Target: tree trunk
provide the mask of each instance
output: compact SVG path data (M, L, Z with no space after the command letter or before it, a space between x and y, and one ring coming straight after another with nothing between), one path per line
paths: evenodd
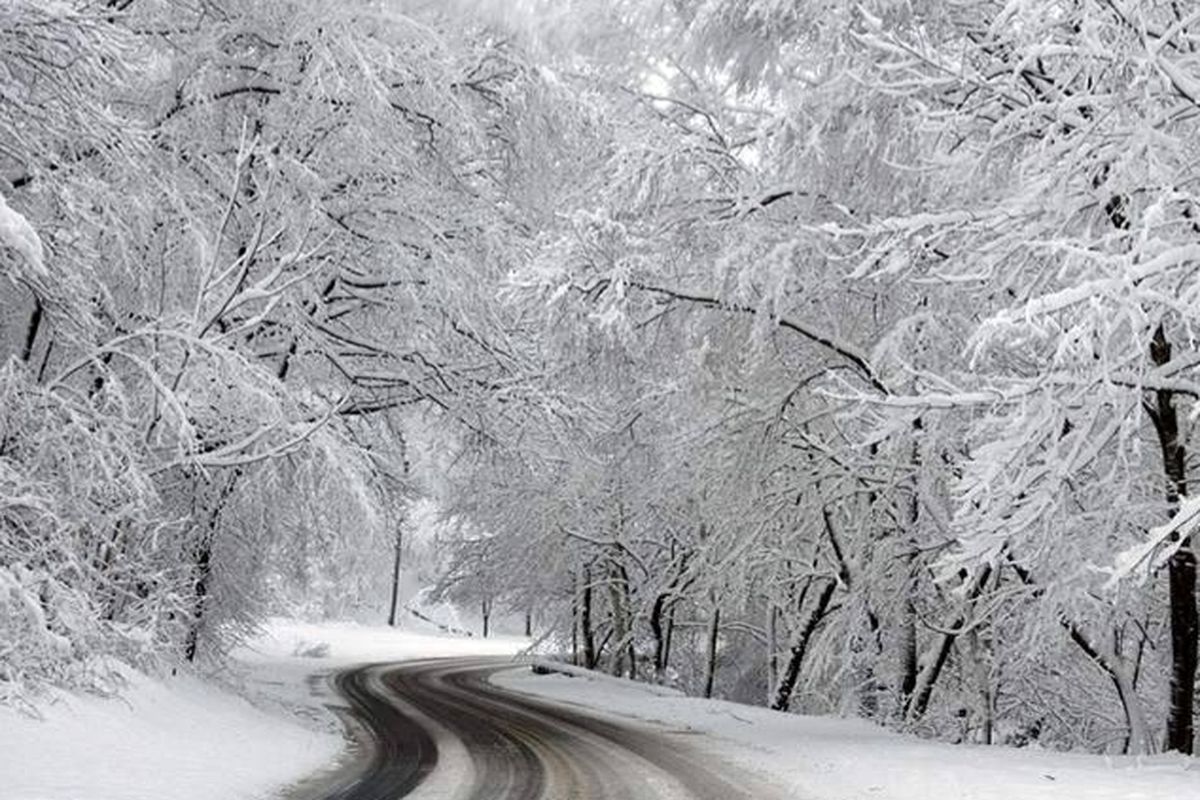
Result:
M704 698L712 698L715 680L720 619L720 607L714 606L709 625L707 638L706 665L704 693Z
M1129 736L1126 746L1127 754L1151 754L1154 748L1149 726L1144 715L1140 699L1135 691L1131 678L1124 669L1118 667L1113 670L1112 678L1118 694L1129 729Z
M592 626L592 612L593 592L591 582L591 572L589 567L584 567L580 615L580 633L583 645L584 668L593 669L597 666L597 653L595 643L595 636Z
M920 519L919 487L914 477L907 517L906 544L907 550L902 561L905 569L900 637L900 707L906 709L910 706L912 694L917 684L918 665L917 616L914 600L917 577L917 530ZM911 459L915 471L920 469L920 456L917 444L914 440ZM918 431L923 427L919 417L914 423L914 430Z
M527 609L524 616L524 636L528 638L532 637L532 611Z
M924 665L918 675L915 688L905 707L905 718L911 721L920 719L927 710L934 688L948 660L951 649L959 633L969 622L966 614L959 616L954 623L940 634L932 654L926 657ZM975 576L967 594L967 601L971 602L978 598L991 574L991 566L984 565Z
M41 300L35 294L34 299L34 306L28 322L20 360L28 364L31 360L43 317L43 306Z
M571 663L578 667L583 666L580 663L580 592L576 586L576 590L571 592Z
M636 678L635 653L632 639L633 633L629 610L628 577L623 567L614 562L609 565L609 591L614 645L611 658L610 671L614 676ZM629 667L627 673L623 665L627 660Z
M580 590L578 573L572 573L574 591L572 593L572 627L571 636L572 664L575 666L581 666L579 645L580 613L580 605L579 598Z
M1194 704L1197 663L1197 633L1198 627L1196 599L1196 557L1190 542L1186 542L1173 556L1168 563L1171 613L1172 669L1170 685L1170 709L1168 717L1166 749L1188 754L1194 754Z
M485 599L481 601L482 629L482 638L488 638L490 626L491 604L490 600Z
M989 745L993 743L994 720L994 691L986 660L987 648L976 630L972 630L966 641L966 651L971 663L972 678L977 687L982 723L982 744Z
M939 635L937 644L932 654L918 674L916 684L905 709L905 717L910 720L920 719L926 711L935 685L948 659L950 651L956 637L956 633L944 632ZM964 622L960 619L956 626L961 626Z
M1125 717L1128 730L1126 749L1128 753L1139 755L1153 753L1153 743L1140 699L1135 690L1130 672L1123 660L1114 649L1101 652L1078 627L1064 617L1060 622L1067 630L1073 642L1110 678L1117 693Z
M390 608L388 620L388 626L396 627L397 621L402 562L403 534L403 526L398 524L396 534L394 548L394 557L392 574Z
M193 587L193 618L187 632L185 643L185 659L189 662L194 662L197 654L200 631L204 621L211 575L212 555L216 529L210 528L200 544L195 563L196 575Z
M774 698L775 691L779 678L778 610L775 603L768 601L767 605L766 634L766 648L767 652L766 665L767 676L766 681L766 696L765 701L769 706Z
M856 664L854 669L857 692L856 704L862 715L873 720L880 713L881 695L886 688L877 677L875 671L877 664L881 662L884 651L879 618L866 602L864 612L867 625L867 633L857 637L853 644Z
M900 697L901 707L907 707L917 684L918 672L917 632L917 617L912 595L915 588L910 584L916 579L912 568L913 558L905 558L907 576L902 605L902 617L900 625Z
M1165 748L1187 754L1194 752L1194 703L1200 623L1198 619L1196 595L1196 556L1189 536L1169 559L1168 568L1172 661L1170 681L1170 695ZM1180 497L1187 495L1186 468L1186 452L1180 432L1178 414L1174 402L1174 392L1158 389L1154 394L1154 404L1147 403L1146 407L1154 425L1160 445L1166 481L1166 494L1169 514L1173 516L1178 512ZM1159 367L1170 361L1172 348L1166 337L1164 325L1160 323L1155 332L1150 348L1151 361Z
M663 662L664 670L669 668L672 646L674 627L674 621L677 605L673 603L668 607L665 628Z
M193 586L193 618L190 623L185 639L184 654L187 661L194 662L197 654L200 633L204 623L210 591L213 552L219 531L219 519L242 473L242 467L236 467L229 475L220 491L219 495L209 517L207 528L199 543L194 565L196 571Z
M47 369L49 365L51 356L53 352L56 340L52 337L48 342L43 352L36 379L38 384L44 383Z
M671 634L674 611L682 593L692 581L686 578L686 570L689 559L686 553L675 561L675 575L666 588L656 596L649 618L649 624L655 641L654 654L654 664L655 680L662 681L669 665ZM671 554L672 559L677 558L673 544Z
M829 579L823 586L816 600L789 649L787 662L782 671L771 708L780 711L788 711L806 652L821 622L825 616L831 603L837 583Z
M661 680L665 669L665 635L663 627L667 594L663 593L656 596L649 617L649 624L654 640L653 668L655 680Z

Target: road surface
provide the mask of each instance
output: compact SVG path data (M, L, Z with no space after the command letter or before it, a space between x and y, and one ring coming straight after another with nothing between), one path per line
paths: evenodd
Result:
M358 738L365 743L363 757L306 794L328 800L585 800L770 800L783 794L694 746L694 734L596 716L579 709L505 690L486 682L489 673L514 667L507 659L455 658L370 666L339 674L335 684L350 706L350 725L358 725Z

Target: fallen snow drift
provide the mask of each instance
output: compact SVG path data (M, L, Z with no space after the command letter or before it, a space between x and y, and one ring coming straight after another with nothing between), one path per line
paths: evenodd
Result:
M808 800L1069 800L1200 800L1200 759L1174 755L1139 758L1068 754L1032 749L950 745L900 735L859 720L792 715L728 702L685 697L673 690L569 668L570 676L559 673L539 675L524 667L496 674L491 680L501 687L583 706L595 711L658 723L671 730L705 733L706 737L689 736L687 742L783 784L794 796Z

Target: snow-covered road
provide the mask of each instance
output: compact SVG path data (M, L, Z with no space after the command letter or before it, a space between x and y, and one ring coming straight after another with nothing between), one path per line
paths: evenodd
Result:
M370 734L372 755L355 769L348 769L336 786L315 791L311 796L335 800L382 800L401 796L419 800L537 800L541 798L587 798L593 800L734 800L738 798L782 798L786 795L740 769L693 748L687 732L632 722L618 722L572 706L506 690L487 681L494 672L513 669L510 659L450 658L350 670L339 677L336 685Z

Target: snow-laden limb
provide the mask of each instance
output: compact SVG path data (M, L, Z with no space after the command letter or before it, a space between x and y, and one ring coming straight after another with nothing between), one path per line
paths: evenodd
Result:
M1113 566L1099 569L1110 576L1104 586L1111 591L1123 580L1131 578L1144 583L1153 572L1164 565L1189 539L1200 527L1200 496L1180 498L1179 510L1168 522L1150 529L1145 540L1115 555Z
M10 206L2 194L0 194L0 245L16 251L36 275L46 276L43 244L36 230L25 217Z

